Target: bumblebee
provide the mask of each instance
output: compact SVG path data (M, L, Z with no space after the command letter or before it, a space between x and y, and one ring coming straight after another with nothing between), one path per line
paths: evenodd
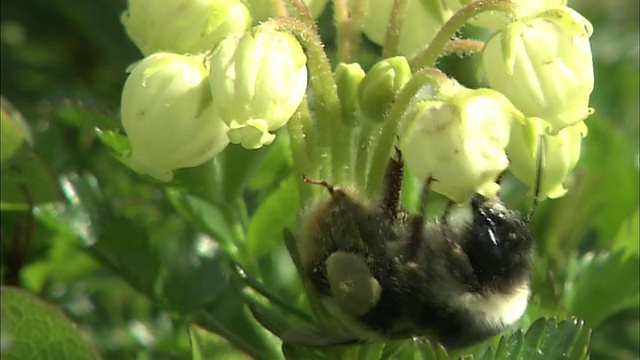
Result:
M477 193L466 206L454 206L437 219L425 221L423 214L411 214L399 206L403 165L401 153L397 151L397 159L390 159L380 200L371 202L353 190L305 178L307 183L323 186L330 196L311 206L303 215L297 245L300 272L307 291L336 322L331 326L309 326L289 331L283 338L286 343L321 346L378 342L387 340L426 336L450 349L464 347L497 334L520 318L526 309L530 292L529 277L534 242L528 228L528 217L507 208L499 198L486 198Z

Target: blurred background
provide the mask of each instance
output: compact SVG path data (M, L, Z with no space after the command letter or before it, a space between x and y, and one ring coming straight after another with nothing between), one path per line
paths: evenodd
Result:
M126 6L126 0L2 0L0 9L0 92L22 115L32 129L34 154L47 166L41 176L62 179L79 187L77 179L83 179L87 191L99 191L101 202L108 205L110 216L123 220L122 227L110 236L127 236L127 223L142 224L152 235L152 249L124 248L116 250L128 254L116 260L108 258L111 251L89 252L85 249L94 245L90 236L77 236L82 229L65 228L46 216L40 216L30 228L24 209L2 209L2 264L3 284L20 286L62 308L104 359L180 359L192 356L186 324L144 290L157 285L146 282L157 274L137 274L135 269L172 270L174 293L181 280L179 264L166 265L162 259L171 258L179 246L172 239L195 239L195 232L176 213L156 184L144 180L118 162L93 129L122 131L118 117L120 95L129 65L143 57L126 35L119 19ZM588 120L589 134L584 142L583 155L569 185L569 193L561 199L543 202L534 221L533 230L538 240L538 251L547 261L538 271L551 276L550 297L584 319L594 328L591 351L593 359L637 359L640 354L638 338L639 332L637 242L617 241L637 236L638 220L639 15L638 1L578 0L569 4L591 21L595 29L591 42L594 56L596 85L590 102L597 112ZM205 287L212 281L214 266L189 279ZM608 255L627 246L631 257L621 256L612 263ZM9 196L9 186L3 166L3 197ZM148 250L158 255L158 263L146 264ZM331 14L324 14L320 21L330 29ZM322 33L330 49L333 32ZM28 244L15 245L17 238L29 237ZM123 272L135 272L136 279L121 276ZM221 341L220 354L230 350ZM42 196L63 197L54 191Z

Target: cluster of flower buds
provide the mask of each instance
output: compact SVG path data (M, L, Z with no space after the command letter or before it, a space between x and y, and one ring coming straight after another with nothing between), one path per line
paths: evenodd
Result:
M592 25L574 10L556 2L547 1L542 3L553 3L543 7L539 4L516 20L505 24L487 41L482 56L482 69L490 87L501 92L527 117L526 121L512 128L512 139L507 151L512 164L510 168L512 173L523 182L533 187L538 170L538 158L542 157L543 172L538 195L540 199L560 197L566 193L562 184L579 159L581 140L586 134L585 119L594 111L589 106L589 100L594 84L593 66L589 38L592 32Z
M488 11L468 20L474 25L493 31L481 52L481 70L490 89L472 90L464 88L454 81L438 81L414 100L403 116L398 134L408 167L421 181L433 176L437 181L430 187L456 201L464 201L475 191L491 196L500 188L494 180L508 168L520 180L536 190L539 199L560 197L566 192L562 184L578 161L582 139L587 133L584 121L593 111L589 106L589 98L594 86L593 66L589 38L592 32L591 24L562 0L533 1L511 0L512 12ZM448 0L429 7L420 1L409 1L404 13L405 17L400 31L398 53L413 54L428 44L443 23L464 6L471 4L474 0ZM370 1L370 10L365 21L365 34L376 43L383 44L391 7L378 1ZM363 114L368 118L382 118L380 110L389 103L377 93L393 94L380 80L379 86L360 89L360 94L374 94L359 97ZM416 19L429 16L433 19L419 31L406 31ZM410 73L399 77L401 85L411 77ZM386 59L377 64L370 72L378 71ZM360 86L367 87L368 73ZM542 181L536 182L539 172ZM378 24L378 30L369 24Z
M377 137L389 120L410 171L421 180L436 179L431 188L460 203L476 192L492 197L499 189L496 179L507 169L523 182L536 189L539 199L564 195L563 183L578 161L582 138L588 133L584 121L593 111L588 105L594 82L589 38L592 32L591 24L562 0L477 1L463 0L393 2L374 0L366 2L349 1L349 6L368 4L361 20L364 36L383 46L389 36L395 36L397 56L382 59L365 72L358 63L339 63L329 84L341 106L332 116L341 116L347 132L366 121ZM271 3L249 0L165 0L161 6L150 0L131 0L122 20L129 35L147 58L134 65L123 92L122 120L133 150L128 162L131 166L158 179L170 180L175 169L199 165L211 159L230 143L256 150L274 141L276 131L287 123L304 100L307 88L307 56L295 36L269 24L251 25L290 10L283 3L279 12ZM421 88L405 92L408 83L415 87L420 69L407 56L419 57L445 37L437 35L468 12L474 12L467 21L492 32L480 49L480 68L488 88L470 89L434 70ZM312 17L320 16L328 0L304 0ZM332 102L319 100L310 107L312 112ZM492 11L478 12L482 6L494 6ZM310 124L322 120L310 115ZM309 81L323 82L315 74Z
M167 0L160 4L151 0L130 0L128 9L121 17L127 33L146 57L132 66L123 91L121 106L122 123L131 144L131 155L125 160L135 169L163 181L171 180L175 169L197 166L210 160L231 142L249 149L256 149L271 143L275 137L272 132L283 126L298 108L306 92L307 80L306 55L293 35L264 26L251 27L252 20L249 10L240 0Z

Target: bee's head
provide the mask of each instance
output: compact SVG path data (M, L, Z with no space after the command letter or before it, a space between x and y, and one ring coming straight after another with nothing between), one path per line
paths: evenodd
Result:
M531 265L531 254L533 247L533 241L528 227L528 223L519 212L508 209L499 199L489 199L479 195L475 195L471 202L473 221L469 232L463 244L464 250L476 275L481 286L489 290L509 292L512 288L528 281L528 276Z

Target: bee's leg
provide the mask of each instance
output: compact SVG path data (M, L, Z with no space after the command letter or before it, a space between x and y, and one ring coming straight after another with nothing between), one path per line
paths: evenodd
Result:
M423 238L424 217L419 215L415 215L410 218L409 222L410 234L409 240L405 248L405 257L406 263L415 261L417 255Z
M330 194L333 194L335 190L334 186L323 180L318 180L312 179L306 176L307 175L302 175L303 181L310 184L314 185L318 185L323 187L327 189Z
M416 256L420 249L419 249L423 238L424 220L426 209L427 194L432 183L437 180L430 175L429 175L423 186L420 198L419 215L411 217L409 225L410 227L410 237L407 245L405 258L407 261L411 261L415 260Z
M450 214L451 210L456 203L452 200L449 200L445 208L444 212L441 217L442 220L446 225L448 216Z
M536 210L538 204L540 191L542 180L542 169L544 164L545 148L545 137L541 134L539 138L539 143L537 151L536 175L535 182L534 196L530 212L529 212L525 218L526 222L530 222Z
M395 219L398 217L400 205L400 200L404 166L402 154L399 148L395 147L396 159L391 158L386 169L383 187L381 206L383 210L390 218Z

